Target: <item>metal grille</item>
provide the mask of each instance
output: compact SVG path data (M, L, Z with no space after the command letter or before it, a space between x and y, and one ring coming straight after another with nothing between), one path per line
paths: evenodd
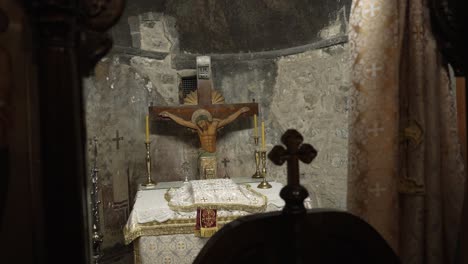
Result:
M180 103L183 103L184 98L190 93L197 90L197 79L195 74L194 76L192 76L182 77L179 86L179 99Z

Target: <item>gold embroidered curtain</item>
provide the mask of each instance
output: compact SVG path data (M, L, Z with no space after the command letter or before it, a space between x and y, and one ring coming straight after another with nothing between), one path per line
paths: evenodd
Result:
M377 229L400 256L403 263L453 263L456 247L463 196L465 172L457 133L454 91L447 68L438 51L431 31L429 11L425 0L353 0L350 21L350 39L353 82L354 87L350 96L350 119L348 209L353 213L363 218Z

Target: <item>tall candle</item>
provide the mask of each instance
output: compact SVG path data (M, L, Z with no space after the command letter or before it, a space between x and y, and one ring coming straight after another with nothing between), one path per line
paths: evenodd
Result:
M257 116L258 115L254 114L254 135L257 139L258 137L258 133Z
M261 124L261 130L262 136L261 134L262 145L262 149L265 150L266 150L265 145L265 134L264 121L262 121Z
M146 134L146 142L149 142L149 117L150 116L146 115L146 130L145 128Z

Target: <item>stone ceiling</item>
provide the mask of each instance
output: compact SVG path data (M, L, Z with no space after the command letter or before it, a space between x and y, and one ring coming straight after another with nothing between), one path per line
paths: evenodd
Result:
M127 18L147 12L160 12L175 19L180 41L180 51L183 52L204 54L209 53L224 53L253 52L275 50L304 45L324 39L322 30L335 22L339 18L344 19L348 16L351 0L215 0L133 0L127 2L127 9L120 23L120 28L114 38L117 44L123 46L129 46L129 33L125 32L128 27ZM340 30L345 34L344 25Z

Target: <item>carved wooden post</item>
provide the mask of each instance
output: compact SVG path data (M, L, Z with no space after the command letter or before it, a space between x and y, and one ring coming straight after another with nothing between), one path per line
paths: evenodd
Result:
M307 212L303 204L308 195L307 189L300 185L299 174L299 160L308 164L317 156L317 151L309 144L302 144L303 140L302 136L298 131L289 129L285 132L281 138L281 140L287 149L281 146L276 146L269 152L268 157L275 165L282 165L287 160L288 184L281 190L280 195L286 202L283 212L289 214L299 214Z
M85 127L84 123L81 79L93 71L95 63L99 61L112 46L112 40L105 32L114 24L123 12L124 0L34 0L28 5L36 34L35 50L37 57L39 104L41 163L41 176L40 183L44 207L43 216L44 226L42 231L44 235L43 244L47 251L42 253L46 259L45 263L55 263L58 257L57 252L70 257L69 263L89 263L89 253L87 249L90 242L87 235L88 227L86 193L87 179L85 171Z
M8 137L8 125L10 118L9 112L8 110L10 102L10 93L11 85L10 76L12 75L11 70L11 58L7 51L0 44L0 118L0 174L4 176L0 178L0 219L3 219L3 213L4 205L8 188L9 162ZM9 19L4 10L0 9L0 34L4 33L7 29L9 24Z

